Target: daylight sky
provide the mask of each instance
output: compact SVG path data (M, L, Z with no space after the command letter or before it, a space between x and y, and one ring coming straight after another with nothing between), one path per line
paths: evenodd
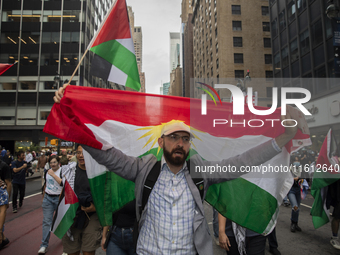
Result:
M152 93L159 94L161 83L170 82L169 57L170 45L169 32L180 32L181 22L180 16L181 12L181 0L126 0L128 6L131 6L134 13L135 20L134 25L142 27L143 37L143 65L142 69L146 77L146 93Z

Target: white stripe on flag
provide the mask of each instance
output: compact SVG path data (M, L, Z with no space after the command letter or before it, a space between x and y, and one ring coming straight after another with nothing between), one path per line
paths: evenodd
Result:
M54 229L51 229L51 232L54 232L58 227L60 223L66 214L66 213L68 210L70 206L70 204L65 205L65 196L60 203L58 208L58 212L57 217L54 224Z
M110 81L118 84L125 85L126 83L126 82L128 75L126 74L122 71L113 65L112 64L111 69L109 74L108 81Z

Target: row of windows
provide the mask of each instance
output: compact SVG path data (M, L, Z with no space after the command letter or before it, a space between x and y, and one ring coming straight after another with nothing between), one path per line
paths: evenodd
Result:
M245 74L244 70L234 70L235 79L241 79L245 78ZM273 78L273 71L265 71L265 76L268 80Z
M234 53L234 63L236 64L240 64L244 63L243 54L244 53ZM270 54L265 54L264 56L265 64L272 64L272 55Z
M232 25L233 31L242 31L242 21L232 21ZM265 32L270 32L270 23L268 22L262 22L263 30Z
M240 15L241 13L241 5L232 5L232 14L235 15ZM269 16L269 7L267 6L261 6L262 17L263 16Z

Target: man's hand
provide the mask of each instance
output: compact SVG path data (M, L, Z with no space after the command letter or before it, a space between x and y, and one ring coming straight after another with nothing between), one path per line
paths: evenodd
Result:
M97 211L96 210L96 209L93 203L91 201L91 205L88 207L81 206L81 210L82 210L88 213L93 212Z
M229 239L225 233L223 232L219 232L219 243L220 247L228 251L229 251L229 247L231 247L231 245Z
M55 102L56 103L60 103L60 101L63 96L64 92L66 88L69 84L64 84L62 88L61 86L55 93L55 96L53 98Z
M297 132L298 128L295 122L293 121L285 121L285 133L275 138L275 140L277 144L280 148L282 148L292 139L293 139ZM282 116L281 117L281 121L289 119L293 119L290 114L289 112L292 108L291 106L287 106L287 114ZM298 121L294 119L296 122Z
M22 167L23 168L27 168L27 164L25 162Z
M109 226L104 226L103 229L101 244L101 247L103 251L106 251L106 248L105 250L104 245L106 241L106 236L109 229Z

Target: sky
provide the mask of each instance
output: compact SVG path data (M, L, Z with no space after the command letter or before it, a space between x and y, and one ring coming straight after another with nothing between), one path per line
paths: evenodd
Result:
M145 72L146 82L146 92L149 93L159 94L161 83L170 82L170 69L169 64L170 52L170 32L180 32L181 24L181 20L180 16L181 12L181 0L127 0L127 5L132 7L135 19L134 24L136 26L141 26L143 34L143 64L142 71Z

